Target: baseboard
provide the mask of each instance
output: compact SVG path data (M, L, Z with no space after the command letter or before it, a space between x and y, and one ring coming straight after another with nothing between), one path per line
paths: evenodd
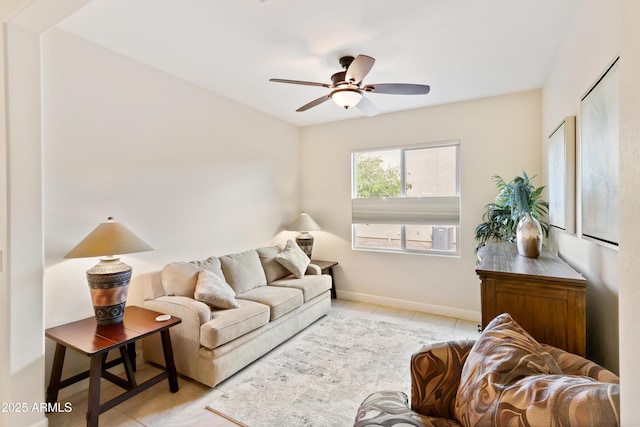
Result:
M393 298L379 296L354 292L337 290L337 298L353 301L361 302L409 310L416 311L454 318L475 322L481 322L481 313L477 311L466 310L457 308L430 304Z

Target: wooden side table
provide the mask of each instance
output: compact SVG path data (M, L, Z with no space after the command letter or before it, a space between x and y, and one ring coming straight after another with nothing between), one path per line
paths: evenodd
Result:
M181 323L181 318L172 317L164 322L155 320L161 313L130 305L125 311L123 321L118 324L106 326L98 326L94 317L47 329L45 335L56 342L56 347L51 376L46 399L48 403L56 403L59 390L86 378L89 377L89 389L87 418L87 426L98 426L98 418L100 414L147 389L163 380L168 379L170 391L176 393L179 388L170 338L169 328ZM166 367L166 371L138 385L134 374L135 368L135 341L157 333L161 334ZM62 368L67 347L91 358L89 370L61 381ZM127 391L100 405L100 383L102 377L121 387ZM127 381L111 373L106 370L121 363L124 364ZM106 362L108 352L116 349L120 351L120 358Z
M335 261L313 260L312 258L311 264L317 265L321 270L322 274L327 274L331 276L332 284L331 291L331 295L332 299L336 299L337 297L334 278L333 273L333 267L339 264Z

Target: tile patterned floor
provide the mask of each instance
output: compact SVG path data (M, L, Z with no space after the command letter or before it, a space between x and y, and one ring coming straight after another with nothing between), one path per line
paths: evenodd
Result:
M165 381L100 415L100 426L149 427L193 427L197 426L220 427L238 427L234 423L205 409L206 405L212 401L215 394L220 393L232 386L234 378L230 378L213 389L184 377L179 377L180 392L174 394L170 392ZM344 300L332 300L332 312L349 312L379 320L401 324L410 322L416 325L423 324L432 330L436 329L451 333L457 338L474 338L478 336L477 323L441 316ZM73 411L66 413L53 413L47 415L50 427L80 427L86 425L85 416L87 405L87 392L83 391L60 400L72 404ZM138 367L136 377L140 382L159 373L158 368L147 364L143 364ZM103 401L120 393L120 389L111 383L103 381L101 394Z

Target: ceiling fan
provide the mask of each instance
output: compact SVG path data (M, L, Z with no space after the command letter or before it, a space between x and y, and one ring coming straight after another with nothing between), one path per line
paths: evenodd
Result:
M363 96L363 92L404 95L428 94L430 90L430 85L398 83L372 84L362 85L362 81L374 65L375 59L366 55L358 55L357 57L345 56L340 58L339 62L345 71L337 72L331 76L332 84L273 78L269 80L273 82L323 87L333 89L330 93L314 100L297 109L297 112L305 111L331 99L339 106L347 109L354 106L368 116L374 116L377 112L375 106L368 99Z

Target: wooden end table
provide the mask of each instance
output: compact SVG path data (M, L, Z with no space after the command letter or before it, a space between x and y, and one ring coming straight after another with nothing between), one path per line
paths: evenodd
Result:
M130 305L125 311L123 322L114 325L98 326L94 317L89 318L47 329L45 335L56 342L56 349L46 399L48 403L56 403L59 390L89 377L89 389L87 418L87 426L98 426L99 415L165 379L168 379L170 391L176 393L179 388L170 337L169 328L181 323L181 318L172 317L164 322L155 320L161 313ZM161 334L166 370L141 384L137 384L135 377L135 341L157 333ZM89 370L61 381L62 368L67 347L91 358ZM100 405L100 385L101 377L121 387L127 391ZM111 373L106 370L121 363L125 365L126 380ZM106 362L108 352L117 348L120 352L120 358Z
M311 264L317 265L321 269L321 273L330 275L332 280L331 295L332 299L336 299L337 297L334 278L333 273L333 267L339 264L335 261L311 260Z

